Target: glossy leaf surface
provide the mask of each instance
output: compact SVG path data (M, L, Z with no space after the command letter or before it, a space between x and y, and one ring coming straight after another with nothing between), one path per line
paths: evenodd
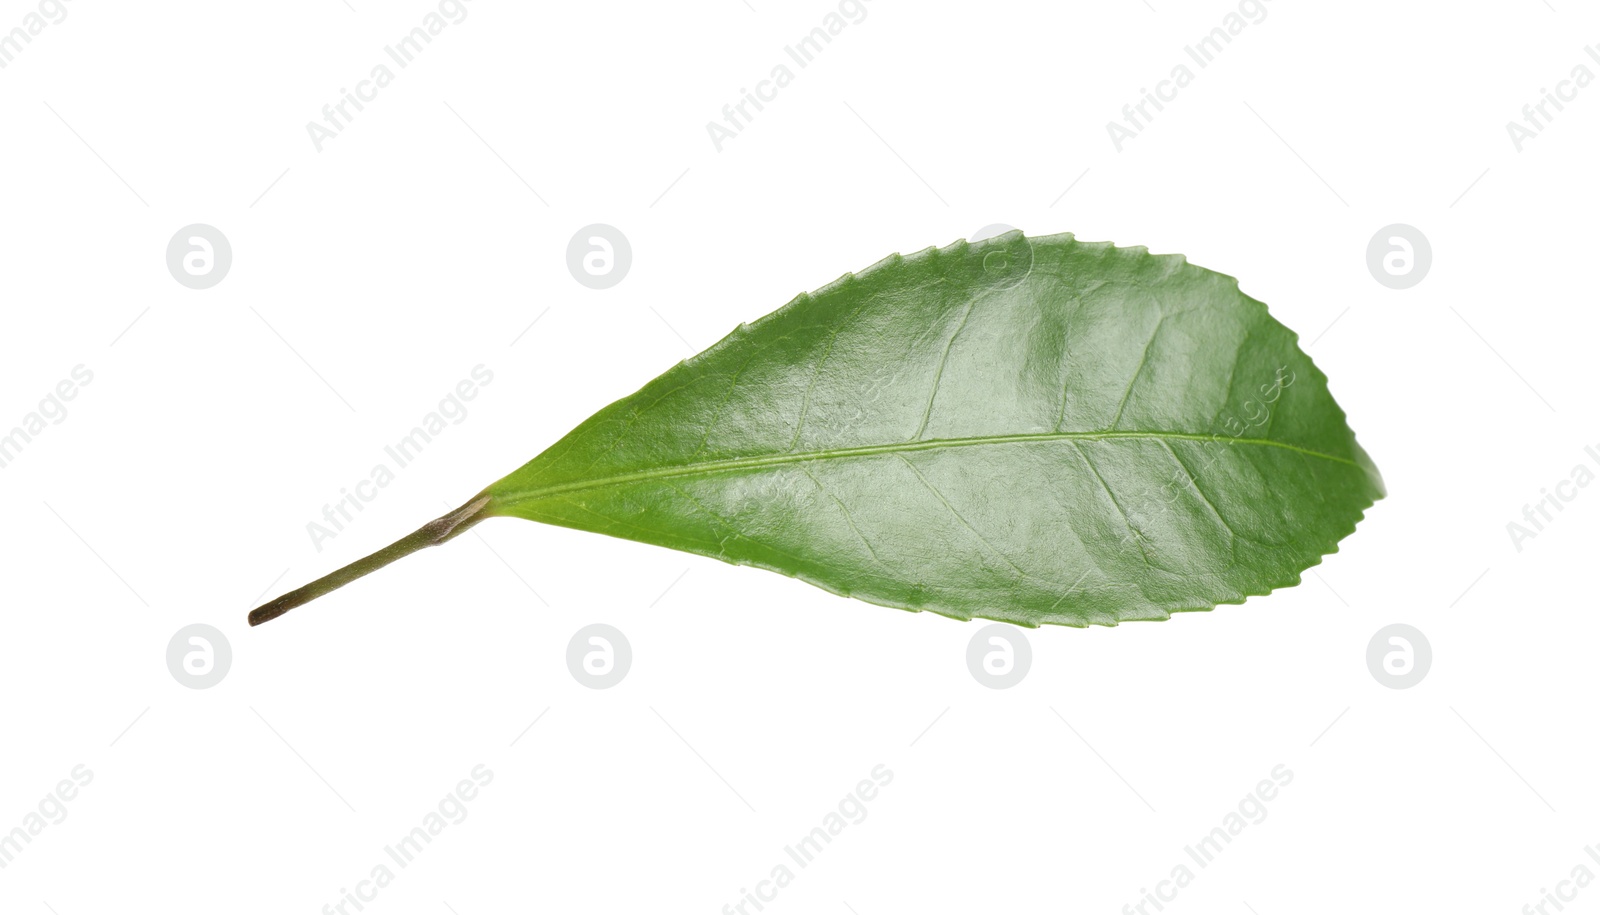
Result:
M1145 249L1012 234L891 258L819 289L748 325L600 412L523 467L484 491L483 516L508 515L636 540L791 575L831 591L878 604L951 616L1077 626L1169 617L1289 586L1350 532L1384 487L1318 370L1263 304L1241 293L1234 279Z

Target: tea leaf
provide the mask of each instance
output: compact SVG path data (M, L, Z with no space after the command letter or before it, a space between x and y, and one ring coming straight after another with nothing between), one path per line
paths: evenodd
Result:
M1235 602L1291 584L1335 547L1384 491L1381 479L1296 337L1228 277L1168 256L1060 235L1030 239L1016 233L888 259L803 296L672 368L637 392L601 410L544 452L464 505L387 549L259 608L250 617L255 625L423 546L440 543L488 516L512 516L645 542L791 575L835 593L891 607L1023 624L1110 625Z

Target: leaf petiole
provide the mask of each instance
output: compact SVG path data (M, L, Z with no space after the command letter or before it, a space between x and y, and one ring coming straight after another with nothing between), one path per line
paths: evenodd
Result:
M252 627L262 624L421 549L448 541L491 515L489 508L492 496L481 494L468 503L424 525L414 532L388 546L256 608L249 614L248 621Z

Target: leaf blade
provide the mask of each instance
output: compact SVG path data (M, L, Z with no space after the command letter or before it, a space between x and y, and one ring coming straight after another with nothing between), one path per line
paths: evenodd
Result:
M1296 338L1226 276L1138 249L1079 243L1069 235L1030 239L1014 234L891 258L795 299L601 411L525 466L487 489L493 512L639 540L781 572L839 593L890 606L1022 623L1109 624L1232 602L1291 583L1346 536L1383 491L1381 480ZM1260 505L1269 480L1289 496ZM1218 425L1246 427L1260 431L1222 437ZM1242 561L1237 525L1249 531Z

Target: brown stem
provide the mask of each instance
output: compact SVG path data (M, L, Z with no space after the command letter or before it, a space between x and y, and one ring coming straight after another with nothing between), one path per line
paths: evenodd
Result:
M250 626L257 626L353 581L423 548L444 543L491 515L488 509L492 497L480 495L461 507L424 525L413 533L378 551L299 588L285 594L251 611L248 619Z

